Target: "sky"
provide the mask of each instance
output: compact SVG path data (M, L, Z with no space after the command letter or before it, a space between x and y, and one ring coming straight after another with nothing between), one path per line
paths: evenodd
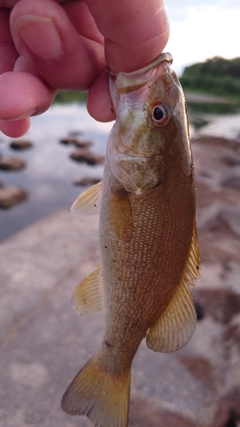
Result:
M216 56L221 56L229 59L240 56L240 0L202 0L200 3L199 0L165 0L165 4L170 25L170 39L165 51L171 52L174 60L172 68L180 75L181 75L185 66Z

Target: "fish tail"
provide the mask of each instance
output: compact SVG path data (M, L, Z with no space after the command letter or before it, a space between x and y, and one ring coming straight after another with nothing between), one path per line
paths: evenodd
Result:
M121 376L117 377L110 373L103 367L96 354L95 354L84 366L73 380L63 396L61 404L64 411L71 415L85 415L90 419L94 426L101 427L127 427L128 423L130 384L130 377L131 373L130 369Z

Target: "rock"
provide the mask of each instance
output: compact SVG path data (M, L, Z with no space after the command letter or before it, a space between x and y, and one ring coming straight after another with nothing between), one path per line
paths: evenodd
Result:
M72 159L78 162L85 162L90 165L95 165L100 164L104 162L104 156L90 152L90 151L82 149L81 149L74 151L70 156Z
M80 140L77 138L73 136L69 136L69 137L64 138L60 140L60 143L66 145L74 145L79 148L85 148L91 146L93 144L92 141L88 140Z
M196 424L190 419L186 417L165 408L162 408L157 405L152 404L151 399L148 400L145 395L137 395L132 398L130 406L129 423L129 427L164 427L168 426L183 427L196 427Z
M220 158L220 160L226 165L231 167L234 166L239 166L240 164L240 157L234 157L230 155L226 155Z
M77 140L74 136L70 136L65 138L64 138L60 140L60 143L64 145L74 145L77 141Z
M100 178L87 177L85 178L84 178L79 181L75 181L73 184L77 186L84 186L93 185L97 183L102 179Z
M15 140L11 142L10 145L11 148L17 150L21 150L25 149L30 148L33 146L32 142L28 140Z
M223 186L232 188L236 190L240 191L240 176L238 176L233 174L223 179L222 184Z
M76 140L76 142L74 143L76 147L80 148L84 148L89 147L93 145L92 141L88 140Z
M227 139L223 137L221 137L210 135L198 135L195 137L191 138L191 142L194 143L198 143L206 145L211 145L215 147L219 147L234 149L236 150L239 146L239 142L235 140L231 139Z
M16 204L21 202L27 199L28 194L26 191L15 186L10 186L6 188L3 188L5 189L0 188L0 208L2 209L6 209L10 208Z
M8 157L0 159L0 169L7 171L14 170L19 170L23 169L26 165L26 163L22 159L15 157Z

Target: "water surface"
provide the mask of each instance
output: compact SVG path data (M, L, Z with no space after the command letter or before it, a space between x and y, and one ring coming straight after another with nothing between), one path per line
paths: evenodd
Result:
M0 180L5 186L16 185L28 191L29 195L28 200L6 210L0 209L0 242L22 228L54 212L59 208L65 207L69 208L84 187L74 186L73 182L78 181L82 178L91 176L101 179L103 171L103 166L89 166L85 164L75 162L69 158L70 153L76 148L72 146L66 146L59 143L60 139L66 137L72 131L82 131L81 138L93 141L92 151L103 154L105 153L107 137L113 123L103 124L94 121L88 114L84 105L72 105L70 106L53 106L43 115L33 118L31 128L23 138L33 141L33 147L22 151L17 151L10 148L9 143L13 140L3 135L0 136L0 153L4 156L15 156L20 157L26 161L27 167L20 171L0 171Z

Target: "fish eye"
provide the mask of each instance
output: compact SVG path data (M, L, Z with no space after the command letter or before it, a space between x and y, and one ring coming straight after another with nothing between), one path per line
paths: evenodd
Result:
M166 106L163 104L158 104L160 105L155 105L152 110L152 119L153 123L157 126L163 126L167 124L170 119L170 115L168 110Z

